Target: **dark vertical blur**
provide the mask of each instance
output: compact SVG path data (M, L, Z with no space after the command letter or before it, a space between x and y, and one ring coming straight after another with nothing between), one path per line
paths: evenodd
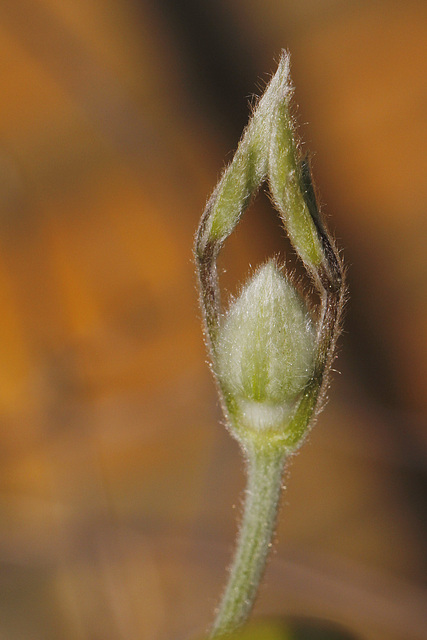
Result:
M172 37L182 63L185 67L187 79L185 85L190 95L198 99L201 110L217 121L217 125L222 127L224 133L239 137L243 128L247 122L247 101L250 94L254 89L255 67L253 53L249 40L245 39L233 26L228 19L226 7L215 1L198 2L194 0L185 0L181 3L170 0L162 0L154 5L164 21L165 25ZM142 0L142 5L148 4Z
M191 255L193 234L205 201L247 121L251 93L260 93L283 47L291 50L300 135L313 153L313 168L327 216L347 259L350 300L330 402L290 470L274 555L257 608L258 615L319 617L336 621L365 640L422 640L425 636L427 394L426 142L427 120L425 73L427 14L425 3L262 0L156 2L149 0L3 0L0 6L0 49L2 88L0 107L0 578L0 636L13 640L168 639L200 634L208 624L225 576L244 479L239 453L223 427L203 347ZM281 253L293 268L292 252L263 193L224 249L222 281L232 292L248 270L272 253Z

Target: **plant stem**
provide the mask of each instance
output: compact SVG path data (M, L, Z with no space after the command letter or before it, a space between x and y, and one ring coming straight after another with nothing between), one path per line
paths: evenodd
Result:
M285 458L284 451L269 447L248 451L247 464L248 480L243 517L237 542L237 546L228 581L211 633L211 639L231 632L246 621L251 611L265 567L276 523Z

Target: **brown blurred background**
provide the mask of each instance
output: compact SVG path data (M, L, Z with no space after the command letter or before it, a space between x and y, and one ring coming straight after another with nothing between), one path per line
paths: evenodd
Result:
M212 617L231 552L244 477L238 449L220 423L220 413L203 346L192 261L192 238L205 202L248 119L248 97L261 91L283 47L291 50L301 136L314 155L314 171L327 215L346 257L351 297L330 401L310 439L292 463L275 549L256 614L321 616L342 622L365 640L419 640L427 638L426 588L427 320L427 84L427 4L421 0L230 0L3 0L0 4L1 97L0 108L0 560L0 637L9 640L176 640L202 632ZM263 194L228 243L222 259L224 287L231 289L265 256L286 250L286 240Z

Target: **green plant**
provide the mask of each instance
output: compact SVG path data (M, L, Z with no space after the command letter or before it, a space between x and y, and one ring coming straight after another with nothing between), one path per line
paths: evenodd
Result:
M253 113L232 161L225 170L208 202L196 236L195 251L206 336L223 409L230 432L240 443L247 465L248 480L244 512L229 578L211 633L212 637L227 634L245 622L252 608L265 565L277 516L282 474L286 460L301 445L324 399L339 329L344 296L343 272L341 259L318 211L308 161L300 154L289 106L293 92L289 72L289 55L283 52L276 72ZM290 277L272 260L261 266L244 287L238 299L224 312L221 307L216 260L225 240L232 233L256 192L265 180L291 242L318 294L318 307L315 314L309 310L308 303L291 282Z

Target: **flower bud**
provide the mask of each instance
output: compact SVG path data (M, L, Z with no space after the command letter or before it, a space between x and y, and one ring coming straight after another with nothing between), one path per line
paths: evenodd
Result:
M216 371L221 385L232 422L251 429L277 429L285 427L291 417L295 404L313 373L315 348L315 328L304 302L296 290L286 279L272 260L258 270L228 311L220 328L216 349Z

